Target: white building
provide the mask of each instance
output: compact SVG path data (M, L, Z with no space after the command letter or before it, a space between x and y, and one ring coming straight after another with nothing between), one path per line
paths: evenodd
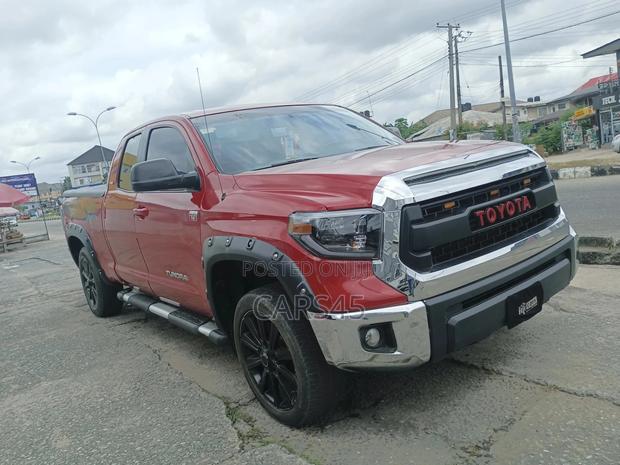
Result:
M108 163L110 163L115 152L107 148L96 145L91 148L67 164L72 187L79 187L93 185L102 183L104 179L104 172L106 169L101 152L101 148Z

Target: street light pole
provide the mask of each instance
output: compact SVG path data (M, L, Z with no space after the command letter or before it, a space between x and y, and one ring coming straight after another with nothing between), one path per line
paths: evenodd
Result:
M33 162L41 158L37 156L31 160L27 163L24 163L13 160L9 162L20 165L25 167L27 171L27 174L33 174L35 177L35 185L37 197L38 202L41 209L44 226L47 239L48 240L50 239L48 227L46 220L45 211L41 201L40 195L40 191L38 186L38 182L36 180L36 176L31 171L30 167Z
M70 112L66 114L69 116L79 116L83 117L87 119L92 123L95 128L99 144L101 155L105 169L106 169L106 173L109 172L109 164L106 158L103 150L102 143L100 135L98 128L98 123L99 119L104 113L116 109L115 105L107 108L100 112L94 120L87 115L75 112Z

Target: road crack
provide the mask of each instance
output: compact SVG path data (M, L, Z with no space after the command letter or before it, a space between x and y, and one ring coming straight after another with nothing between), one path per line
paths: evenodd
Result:
M507 370L502 370L457 359L449 358L447 360L457 365L482 371L486 373L515 378L531 384L578 397L585 398L591 398L612 403L614 405L620 407L620 400L614 398L610 396L599 393L586 390L581 390L573 389L561 386L538 379L528 377L518 373Z

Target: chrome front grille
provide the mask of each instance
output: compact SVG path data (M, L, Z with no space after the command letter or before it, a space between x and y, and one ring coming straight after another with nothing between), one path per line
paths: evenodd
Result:
M400 252L400 258L408 266L416 271L425 272L435 271L485 254L551 224L560 215L554 186L546 169L542 168L529 172L520 174L504 179L404 207L402 216ZM523 194L531 199L533 206L532 210L484 227L476 226L473 213L510 199Z

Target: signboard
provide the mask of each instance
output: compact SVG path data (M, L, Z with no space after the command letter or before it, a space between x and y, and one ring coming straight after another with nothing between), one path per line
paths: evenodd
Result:
M594 109L591 105L586 107L580 108L575 111L573 117L574 120L577 120L587 118L592 116L596 113Z
M620 86L619 80L615 80L607 81L598 83L598 89L601 91L609 91Z
M605 95L598 95L593 97L593 105L595 109L600 110L606 107L618 105L620 102L620 91L616 89L613 93Z
M0 183L6 184L14 188L31 197L37 195L37 184L36 180L35 175L31 173L32 174L25 174L9 176L0 177Z

